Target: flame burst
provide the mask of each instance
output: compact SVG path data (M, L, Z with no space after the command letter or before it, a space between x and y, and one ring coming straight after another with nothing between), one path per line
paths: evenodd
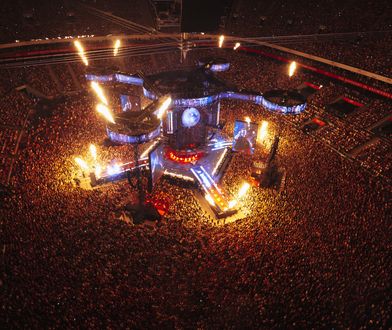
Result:
M91 82L91 86L97 96L100 100L100 101L106 105L108 105L108 102L101 87L97 82L93 81Z
M225 38L224 35L221 35L219 38L219 48L222 48L223 44Z
M121 41L118 39L115 41L114 48L113 52L114 56L117 56L119 48L121 44Z
M244 182L244 183L241 187L238 194L238 198L242 198L247 192L250 187L250 184L246 182Z
M78 51L79 55L81 58L83 62L87 67L88 65L88 61L86 56L85 55L84 49L81 43L79 42L81 41L76 40L75 42L74 40L74 44Z
M91 155L95 162L97 159L97 150L94 144L90 144L89 148Z
M268 130L268 125L269 125L267 121L262 121L261 125L259 129L257 138L258 142L262 142L265 138L267 136Z
M102 169L100 165L98 163L95 167L95 169L94 174L95 172L95 176L98 180L100 178L102 173Z
M115 122L115 121L111 112L108 107L103 104L98 104L96 108L97 112L101 114L106 120L114 124Z
M75 161L79 166L82 170L88 170L89 168L87 164L84 160L79 157L77 157L76 156Z
M161 120L166 111L169 107L172 101L171 97L170 96L165 99L160 107L157 112L157 117Z
M294 74L296 70L297 66L296 62L294 61L292 62L291 63L289 67L289 77L292 77Z

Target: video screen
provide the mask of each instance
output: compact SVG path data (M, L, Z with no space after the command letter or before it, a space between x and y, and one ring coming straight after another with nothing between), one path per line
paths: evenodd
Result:
M157 183L162 176L164 172L163 160L164 158L164 151L163 146L164 145L160 144L152 150L149 154L149 166L150 170L149 187L149 191L151 192L156 183Z
M233 151L243 152L249 154L253 154L256 145L258 128L258 124L239 120L236 120L234 128Z
M135 95L120 95L121 105L122 111L140 111L140 97Z

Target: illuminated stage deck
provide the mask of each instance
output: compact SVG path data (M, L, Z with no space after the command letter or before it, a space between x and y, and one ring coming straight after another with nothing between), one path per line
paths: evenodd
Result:
M141 72L132 75L121 72L110 73L110 70L97 71L91 70L85 75L87 80L115 84L118 93L128 93L127 89L120 86L137 86L146 97L154 102L146 108L135 112L135 107L123 107L124 112L107 125L107 133L110 139L118 143L136 145L134 161L139 159L139 163L142 167L149 168L149 189L151 192L162 176L186 182L199 187L202 194L217 218L229 216L237 212L237 199L223 191L218 184L231 158L233 139L227 140L221 137L220 104L221 99L231 99L254 103L270 111L284 115L302 113L306 107L306 99L296 91L287 91L283 90L269 91L264 94L241 90L228 84L217 77L218 73L229 69L230 63L222 58L204 58L199 60L198 66L153 74L146 76ZM252 154L258 126L243 122L238 125L239 131L234 133L235 150L242 149L249 144ZM96 184L107 182L111 178L115 180L126 177L128 173L133 173L136 178L140 176L140 166L135 169L132 162L116 168L117 173L107 174L104 179L95 180ZM149 152L147 165L146 154L142 157L136 156L139 143L151 143L155 145ZM169 102L163 112L159 106L164 96ZM126 103L123 99L131 100L130 95L120 94L121 104ZM156 145L158 137L162 141ZM141 185L139 177L139 189Z

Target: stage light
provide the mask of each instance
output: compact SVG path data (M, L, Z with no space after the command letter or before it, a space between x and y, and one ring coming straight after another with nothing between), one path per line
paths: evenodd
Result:
M212 197L210 196L212 195L207 194L206 193L205 198L208 202L210 205L214 206L215 204L215 203Z
M238 194L238 198L242 198L247 192L250 187L250 184L246 182L241 186L241 187Z
M117 56L119 47L120 47L121 43L119 39L118 39L115 41L114 48L113 52L114 56Z
M169 95L163 102L159 109L158 108L157 115L158 119L162 119L162 118L166 111L169 107L172 101L171 97Z
M90 144L89 148L91 155L95 162L97 159L97 150L94 144Z
M289 77L292 77L294 74L296 70L297 66L296 62L294 61L292 62L291 63L289 67Z
M106 120L114 124L115 122L111 112L110 112L109 108L102 104L98 104L96 108L97 112L98 112L103 115Z
M81 43L79 42L81 41L76 40L75 42L74 40L74 44L78 51L79 55L81 58L83 62L87 67L88 65L88 61L86 56L85 55L84 49Z
M84 160L79 157L77 157L76 156L75 161L79 166L82 170L86 170L86 172L89 168L87 164Z
M142 159L146 157L147 157L151 150L160 142L160 138L158 138L155 142L150 145L141 155L140 158Z
M212 172L213 177L215 175L223 160L228 150L226 147L221 155Z
M268 131L268 125L269 125L267 121L262 121L261 125L258 132L257 140L259 143L263 141L267 135Z
M251 121L250 117L246 116L245 119L246 123L247 121L248 127L250 125Z
M225 38L224 35L221 35L219 38L219 48L222 48L223 44Z
M240 43L238 42L237 42L234 47L233 49L235 50L239 48L240 47Z
M103 91L101 87L96 81L92 81L91 84L91 86L95 93L102 103L104 103L107 107L108 103L107 98L105 96Z
M117 174L121 172L121 168L118 164L114 164L113 166L109 165L107 168L107 173L109 176Z

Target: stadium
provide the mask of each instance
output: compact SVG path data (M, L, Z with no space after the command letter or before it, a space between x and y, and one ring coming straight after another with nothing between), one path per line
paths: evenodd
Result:
M389 2L309 2L230 0L213 2L125 0L111 1L22 1L1 3L0 52L0 185L2 322L5 328L119 328L174 329L369 328L389 328L391 316L390 199L392 170L391 136L392 110L391 70L392 10Z

